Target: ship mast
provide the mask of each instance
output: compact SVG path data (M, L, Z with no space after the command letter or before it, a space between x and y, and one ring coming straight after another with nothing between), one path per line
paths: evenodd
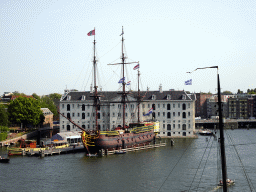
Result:
M95 125L97 133L99 131L98 128L98 113L99 101L99 97L97 89L98 88L96 80L96 75L97 71L96 73L97 66L96 53L95 49L96 45L95 34L94 35L94 42L93 40L94 48L93 64L93 68L94 84L94 93L91 97L95 98L93 99L94 101L93 105L95 109ZM94 30L95 32L95 27Z
M125 84L124 68L125 64L130 64L137 63L139 62L132 62L126 63L125 61L126 57L124 55L124 41L123 34L124 36L123 25L122 27L122 32L121 34L122 38L121 42L122 40L122 50L121 63L109 64L107 65L114 65L121 64L122 66L122 83L123 89L121 95L121 102L123 106L123 128L125 128L125 115L126 99L125 101L127 94L130 93L125 91L125 87L126 83Z
M139 85L140 72L138 67L138 92L137 101L138 105L137 103L138 111L138 116L137 114L138 118L138 124L140 121L140 105L141 99Z

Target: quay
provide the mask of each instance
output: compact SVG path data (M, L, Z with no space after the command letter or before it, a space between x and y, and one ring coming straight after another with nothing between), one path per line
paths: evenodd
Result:
M129 152L133 152L141 150L151 149L152 148L156 148L164 146L166 146L166 143L162 143L161 140L159 144L151 144L145 145L145 144L142 146L136 146L127 148L127 145L125 149L122 149L120 146L120 149L116 150L114 147L113 150L107 150L109 149L103 150L105 149L100 150L99 155L103 156L107 155L111 155L116 154L120 152L126 153ZM172 145L174 145L174 142L172 142Z
M224 129L237 129L242 128L240 129L247 128L255 128L256 126L256 119L223 119ZM204 127L202 128L211 129L218 129L219 127L219 119L202 119L198 120L195 120L195 127L198 129Z

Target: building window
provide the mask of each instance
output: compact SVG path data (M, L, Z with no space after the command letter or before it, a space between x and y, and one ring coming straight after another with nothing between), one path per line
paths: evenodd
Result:
M171 109L170 104L167 104L167 110L170 110Z
M67 111L70 111L70 104L67 104Z
M188 112L188 117L190 117L190 112Z
M180 128L180 124L178 124L178 128Z
M118 117L121 117L121 113L118 113Z
M173 117L175 117L175 112L173 112Z
M178 117L180 117L180 112L178 112Z
M83 103L82 107L82 111L85 111L85 105Z
M75 113L72 113L72 117L76 116L75 115Z
M180 108L180 103L178 103L178 108Z
M191 127L189 123L188 126L189 130Z
M165 112L163 112L163 117L165 117Z
M170 112L167 112L167 118L171 118L171 116Z
M148 108L150 108L150 104L148 104Z
M85 119L85 113L82 113L82 119Z
M155 109L155 104L152 104L152 107L154 111Z
M90 113L87 113L88 118L90 115Z
M175 124L173 124L173 130L175 128Z
M118 108L120 109L121 108L121 104L118 104Z
M67 125L67 131L70 131L70 125Z
M79 108L79 104L77 104L77 108Z
M62 108L64 108L64 104L62 104Z
M165 135L165 132L163 132L163 135Z
M131 109L134 109L134 104L131 104Z
M165 104L163 104L163 108L165 108Z
M70 119L70 113L67 113L67 118Z
M74 104L72 104L72 108L74 108Z
M142 104L142 107L145 108L145 104Z
M165 129L165 124L163 124L163 129Z
M98 117L99 120L101 117L100 113L97 113Z
M175 104L173 104L173 108L175 108Z
M186 124L183 124L182 126L182 130L186 130Z
M158 108L160 108L160 104L158 104Z
M64 129L64 125L62 125L62 129Z
M190 108L190 103L188 103L188 108Z
M77 117L81 116L79 115L81 114L77 113Z
M167 124L167 130L171 130L171 125L169 124Z
M127 113L125 113L126 118L127 117Z
M158 117L160 117L160 112L158 112Z
M103 111L103 117L105 117L105 113Z
M183 112L183 118L186 118L186 112Z
M182 105L182 109L185 110L186 110L186 104L184 102Z

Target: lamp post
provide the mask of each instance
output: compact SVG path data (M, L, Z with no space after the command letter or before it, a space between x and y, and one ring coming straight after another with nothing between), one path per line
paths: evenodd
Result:
M217 68L217 79L218 93L218 97L219 115L219 121L220 137L220 141L221 147L220 145L221 151L221 156L222 172L223 190L225 192L227 192L227 182L226 184L227 178L226 164L225 151L224 135L223 126L222 112L221 103L220 86L219 76L218 71L218 66L214 66L210 67L198 68L191 72L187 72L187 73L191 73L199 69L216 68Z

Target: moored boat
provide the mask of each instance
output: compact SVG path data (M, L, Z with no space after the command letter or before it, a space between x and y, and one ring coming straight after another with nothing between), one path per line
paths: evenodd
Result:
M205 129L207 130L200 129L198 132L199 134L205 136L209 135L213 135L213 132L209 130Z
M5 158L0 156L0 163L9 163L10 158L9 160L9 158Z

